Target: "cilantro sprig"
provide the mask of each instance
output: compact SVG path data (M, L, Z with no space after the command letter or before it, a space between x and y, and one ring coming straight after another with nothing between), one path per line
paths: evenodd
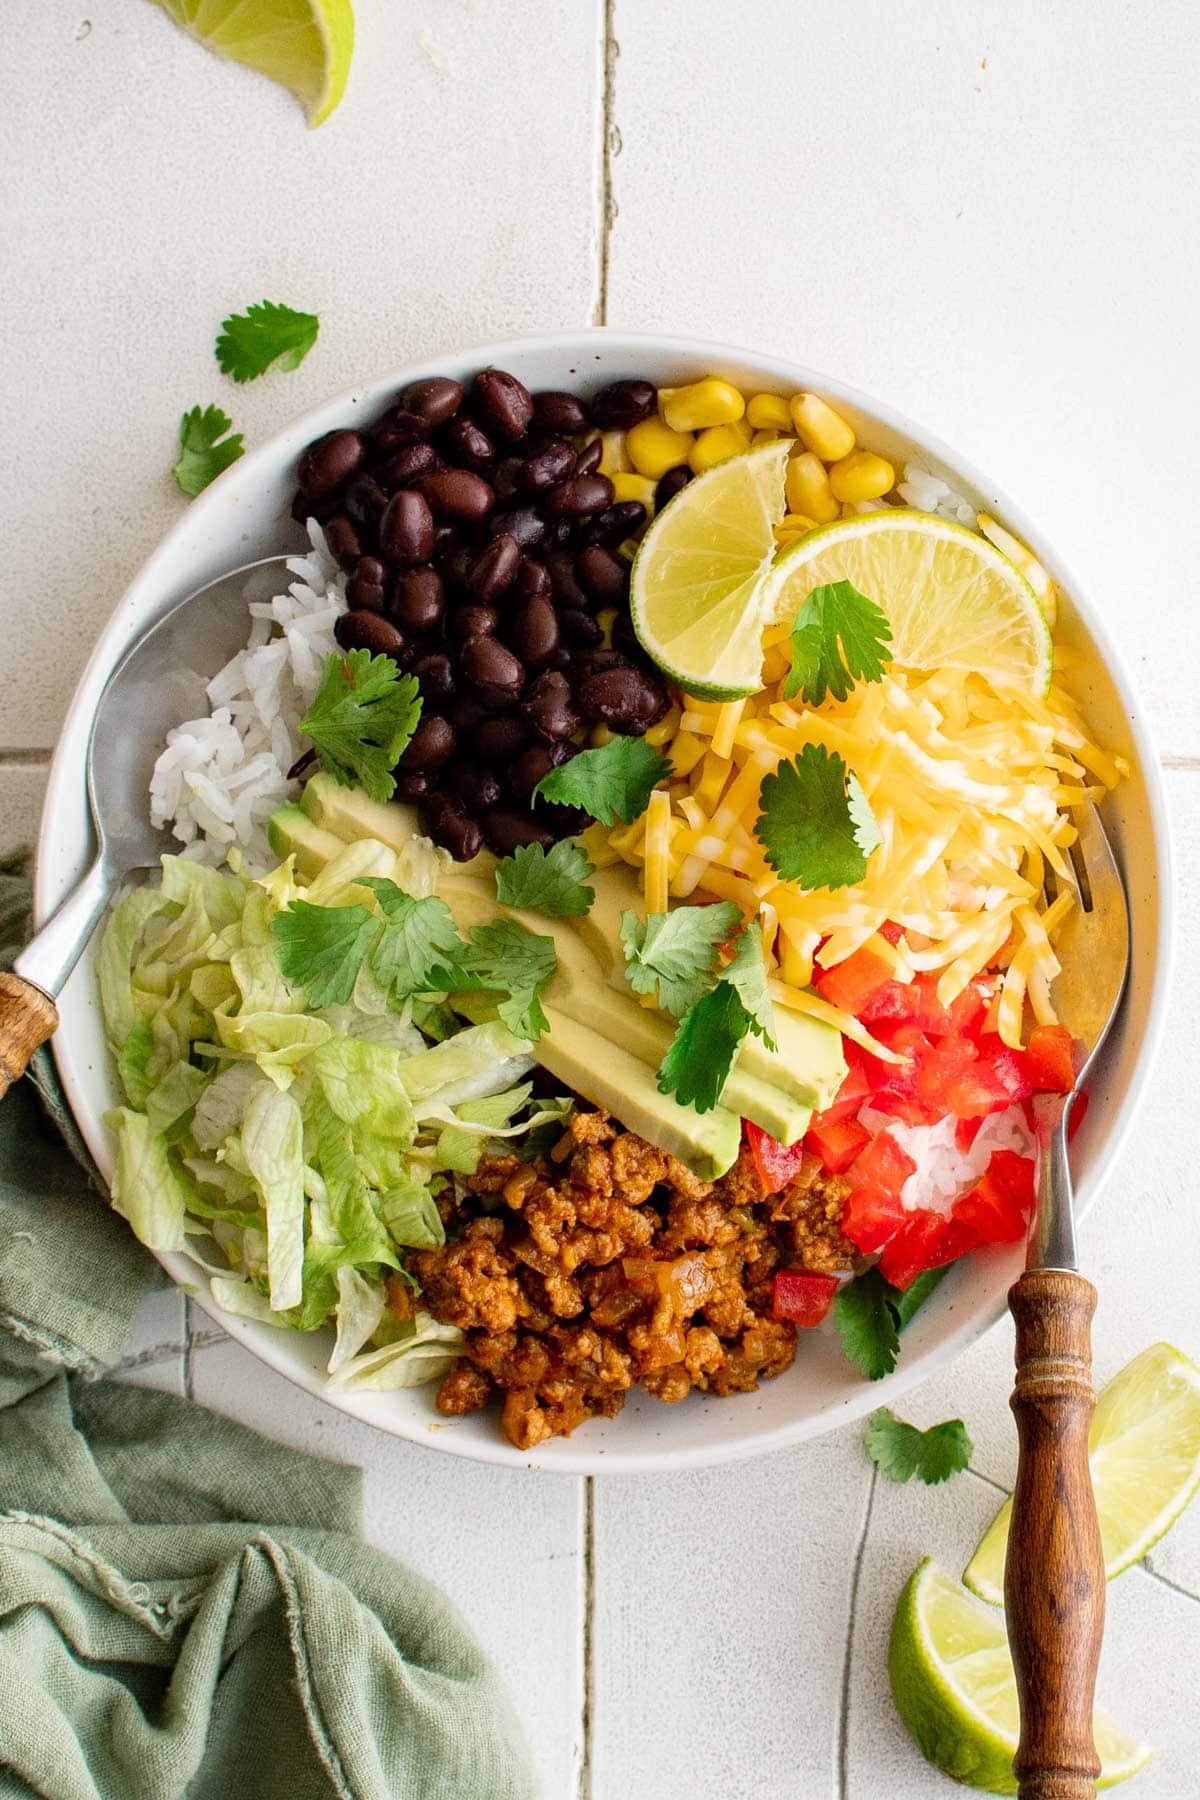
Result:
M385 920L371 951L371 969L380 984L400 1001L416 994L443 991L454 981L462 944L446 903L433 895L418 899L403 892L389 878L362 877L357 884L374 891Z
M499 1017L517 1037L536 1041L549 1027L541 1002L542 993L556 971L557 961L553 939L530 931L516 921L503 919L473 928L460 963L461 985L481 987L507 996L497 1007Z
M940 1484L967 1467L973 1451L973 1444L961 1419L946 1420L923 1431L899 1419L888 1408L879 1408L870 1418L864 1439L866 1453L879 1470L896 1483L903 1484L916 1477L928 1485Z
M800 693L806 704L819 706L830 691L838 701L844 701L857 680L879 681L888 660L892 633L884 611L846 579L818 587L810 593L797 614L791 632L792 665L783 690L786 699Z
M379 932L380 920L365 906L324 907L296 898L272 920L271 927L281 972L289 982L305 991L310 1006L318 1010L328 1006L348 1003L364 960Z
M785 881L794 881L805 889L836 888L857 884L865 875L869 856L881 841L879 830L861 784L840 755L819 744L808 743L794 759L781 763L775 772L764 777L760 790L760 812L754 832L764 849L768 863Z
M742 916L739 908L730 901L700 906L681 906L667 913L653 914L643 919L630 910L622 913L619 936L626 955L626 976L633 990L641 995L656 994L658 1006L679 1020L714 986L718 948L732 936Z
M646 810L651 791L670 774L671 764L666 756L640 738L615 736L603 746L583 751L544 776L535 789L533 798L580 808L607 827L617 823L630 824Z
M232 421L220 408L211 405L202 409L197 404L182 416L179 431L180 454L171 471L179 489L193 498L244 453L243 434L231 433Z
M740 1046L750 1032L760 1036L770 1049L775 1049L771 1004L768 996L761 930L756 921L744 925L728 964L713 971L711 987L685 1011L661 1064L658 1077L658 1090L705 1113L717 1106Z
M392 658L362 649L330 654L326 659L317 691L299 726L314 744L321 768L344 785L358 785L375 801L388 802L395 790L394 767L416 728L422 710L418 684L414 676L401 673Z
M898 1290L886 1281L878 1267L873 1267L841 1286L834 1302L834 1318L846 1356L868 1379L877 1380L892 1372L898 1359L901 1332L945 1274L948 1265L922 1272L905 1290Z
M239 383L259 378L275 363L288 372L296 369L316 342L319 326L317 315L296 310L284 304L264 300L248 307L245 313L231 315L225 319L215 345L215 355L221 369Z
M512 854L499 862L495 874L497 897L505 906L535 910L554 917L584 916L595 902L595 889L586 884L596 870L580 845L569 839L557 841L548 852L539 844L520 846Z

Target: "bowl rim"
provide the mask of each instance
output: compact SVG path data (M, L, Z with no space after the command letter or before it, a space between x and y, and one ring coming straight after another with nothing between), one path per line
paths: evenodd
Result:
M316 434L359 405L373 407L404 382L443 372L446 363L490 366L540 354L583 355L603 340L606 359L621 357L634 367L642 351L676 356L706 368L736 362L760 370L766 380L812 389L859 410L909 441L971 487L990 496L1006 525L1028 544L1056 582L1068 592L1113 684L1137 753L1145 787L1154 846L1158 910L1145 1026L1134 1065L1101 1155L1077 1194L1077 1217L1088 1212L1129 1137L1162 1042L1175 953L1175 903L1169 814L1163 772L1134 680L1101 615L1069 564L1001 486L925 427L886 401L797 360L750 347L692 336L593 326L524 335L437 353L386 371L296 414L191 502L138 570L114 606L73 692L51 762L37 841L34 888L34 921L40 927L69 888L48 852L60 805L75 805L82 771L67 739L69 723L97 702L102 683L134 636L167 606L146 604L156 585L164 591L176 541L189 525L202 528L232 481L253 483L260 470L278 460L280 438ZM221 1313L195 1283L195 1264L181 1252L157 1257L177 1285L230 1336L275 1371L334 1409L410 1442L477 1461L567 1475L659 1473L728 1465L822 1435L908 1393L993 1328L1007 1311L1002 1297L973 1311L937 1342L902 1363L881 1382L867 1382L843 1401L738 1439L719 1439L691 1448L663 1448L590 1450L585 1439L554 1440L553 1461L515 1449L499 1436L469 1439L397 1416L391 1423L360 1410L354 1395L331 1395L318 1374L283 1362L262 1326ZM67 1034L50 1042L71 1112L101 1169L112 1163L102 1129L85 1094L85 1071L72 1058Z

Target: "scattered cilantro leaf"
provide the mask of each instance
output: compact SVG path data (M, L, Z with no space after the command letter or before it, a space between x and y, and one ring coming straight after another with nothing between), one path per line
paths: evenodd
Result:
M317 1010L327 1006L349 1003L360 968L379 930L379 919L364 906L326 907L296 899L274 917L271 924L280 969L287 980L305 991L310 1006Z
M580 808L607 827L617 822L631 824L646 808L651 791L671 772L669 758L640 738L615 736L606 745L584 751L545 775L535 789L533 798Z
M408 743L420 717L421 703L416 678L400 672L393 659L358 648L345 654L332 653L326 658L319 687L299 727L313 742L321 768L345 785L358 785L375 801L387 802L396 790L392 770Z
M186 494L193 498L244 453L243 434L224 435L231 431L232 421L220 408L211 405L203 409L196 405L182 416L179 430L180 456L171 470L177 485Z
M499 901L507 906L537 910L555 917L581 916L588 913L595 900L595 890L586 884L595 869L580 845L569 839L557 841L547 853L539 843L519 846L513 854L500 861L496 870L496 890Z
M773 1011L767 988L767 977L761 928L756 920L746 924L739 935L731 961L722 973L721 979L736 991L746 1016L748 1030L754 1032L772 1051L776 1049L773 1020Z
M887 1408L879 1408L870 1418L864 1438L864 1447L872 1462L893 1481L902 1484L916 1476L927 1485L940 1484L967 1467L974 1447L961 1419L946 1420L923 1431L899 1419Z
M499 920L473 929L462 962L463 985L474 985L508 995L497 1009L500 1018L516 1036L536 1041L549 1027L539 998L556 970L557 960L553 939L528 930L515 920Z
M907 1289L894 1291L891 1302L899 1326L902 1331L924 1302L948 1272L952 1264L944 1264L939 1267L928 1269L916 1276Z
M433 896L417 899L403 892L389 878L365 877L358 884L374 891L386 919L371 956L371 968L379 983L399 1001L420 994L443 991L456 978L463 947L449 909L443 900Z
M857 680L880 681L892 636L887 617L876 603L860 593L850 581L844 580L813 589L796 615L791 634L792 667L784 684L785 699L801 693L806 705L820 705L830 691L838 701L844 701Z
M717 953L721 944L731 937L742 916L739 908L729 901L707 905L682 906L664 914L652 914L643 920L631 910L621 914L620 936L626 959L626 976L633 990L640 994L657 993L657 1004L678 1020L712 988L717 979Z
M239 383L261 377L274 363L288 371L296 369L311 349L317 338L319 321L316 315L295 310L286 305L265 300L248 307L245 313L231 315L225 319L215 345L215 355L221 369Z
M692 1006L683 1017L659 1068L658 1091L673 1096L680 1104L693 1104L698 1112L707 1112L717 1106L736 1053L747 1031L747 1015L735 988L722 981Z
M871 1380L877 1380L890 1373L896 1364L899 1350L899 1326L891 1298L895 1292L875 1266L840 1287L834 1302L834 1318L847 1358Z
M797 758L781 763L775 773L764 776L760 791L761 811L754 830L769 863L784 880L795 881L806 889L846 887L863 880L869 856L880 840L874 817L859 784L840 755L812 742L805 745Z

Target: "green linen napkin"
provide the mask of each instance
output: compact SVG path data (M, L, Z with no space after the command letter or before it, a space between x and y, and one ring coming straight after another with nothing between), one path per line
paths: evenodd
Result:
M534 1800L540 1789L499 1679L437 1588L361 1540L361 1472L277 1445L193 1402L96 1378L117 1360L156 1266L79 1168L87 1154L68 1116L45 1050L0 1105L0 1793L70 1800ZM9 961L27 926L28 886L12 862L0 867L0 967ZM69 1134L70 1154L50 1118Z

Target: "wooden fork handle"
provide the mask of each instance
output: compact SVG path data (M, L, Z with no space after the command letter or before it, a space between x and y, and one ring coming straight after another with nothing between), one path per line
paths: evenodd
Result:
M1019 1436L1019 1462L1013 1501L1005 1576L1006 1613L1021 1712L1021 1737L1014 1765L1021 1800L1093 1800L1100 1767L1093 1738L1093 1698L1103 1630L1105 1591L1104 1561L1088 1459L1088 1435L1095 1402L1091 1374L1090 1325L1098 1297L1092 1285L1073 1271L1029 1269L1010 1290L1009 1303L1016 1327L1016 1380L1011 1402Z
M53 1000L31 983L11 973L0 972L0 1097L23 1075L33 1054L54 1032L58 1024L58 1012Z

